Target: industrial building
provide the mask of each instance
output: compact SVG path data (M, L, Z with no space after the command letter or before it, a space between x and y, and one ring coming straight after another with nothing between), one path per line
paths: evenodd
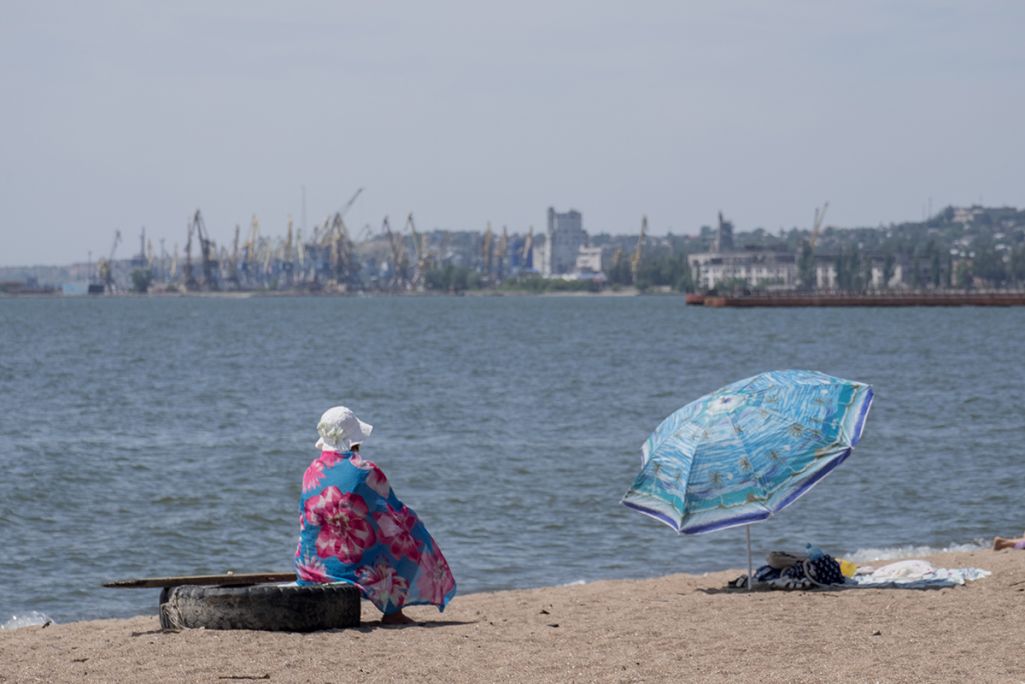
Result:
M741 285L748 288L770 290L794 290L801 286L797 253L765 249L738 249L734 247L732 223L724 219L720 212L718 229L712 243L713 251L691 254L688 259L695 287L699 290L709 291L724 287L732 288ZM868 289L898 288L905 285L905 275L909 269L904 260L897 260L887 268L884 255L877 254L863 254L863 284ZM812 256L816 290L833 290L838 288L837 254L817 253ZM817 211L816 224L811 237L813 249L821 218Z
M580 250L587 242L587 235L582 226L582 214L574 209L564 213L557 212L550 206L547 213L547 227L543 246L539 245L543 253L541 260L535 259L534 264L541 263L541 276L550 277L571 273L577 270L577 261Z

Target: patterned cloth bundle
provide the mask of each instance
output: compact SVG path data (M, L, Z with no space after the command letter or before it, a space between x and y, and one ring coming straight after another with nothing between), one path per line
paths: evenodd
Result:
M769 554L768 563L758 568L753 577L753 588L761 588L791 590L800 590L833 585L845 584L846 580L841 571L840 563L830 555L820 552L814 553L812 559L806 555L775 551ZM748 576L744 574L728 583L729 588L747 588Z

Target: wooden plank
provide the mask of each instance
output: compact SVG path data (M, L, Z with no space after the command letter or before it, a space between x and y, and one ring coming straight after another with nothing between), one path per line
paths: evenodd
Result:
M295 581L296 577L295 572L266 572L264 573L230 573L219 575L198 575L120 579L104 583L102 586L110 588L153 588L186 585L217 585L222 586Z

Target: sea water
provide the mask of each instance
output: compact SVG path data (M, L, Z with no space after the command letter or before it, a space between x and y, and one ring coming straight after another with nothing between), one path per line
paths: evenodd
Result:
M384 468L400 497L420 514L449 559L462 593L746 566L744 535L741 529L684 537L618 503L640 466L640 444L661 419L683 404L732 381L769 369L808 368L872 384L877 392L862 442L850 459L781 515L751 528L755 554L814 543L833 555L866 558L984 543L995 534L1017 534L1025 525L1020 485L1025 464L1025 372L1022 365L1025 308L709 310L685 307L681 297L537 297L223 298L0 299L0 621L35 610L60 621L155 612L158 590L104 590L102 581L129 577L290 569L298 531L297 503L302 472L315 455L316 419L330 405L345 403L376 428L364 454Z

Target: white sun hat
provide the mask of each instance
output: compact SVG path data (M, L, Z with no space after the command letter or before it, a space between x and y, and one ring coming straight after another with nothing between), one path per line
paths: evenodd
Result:
M337 406L329 409L321 417L317 427L320 437L315 446L322 450L344 452L350 450L353 445L363 442L372 434L373 426L360 420L349 408L342 406Z

